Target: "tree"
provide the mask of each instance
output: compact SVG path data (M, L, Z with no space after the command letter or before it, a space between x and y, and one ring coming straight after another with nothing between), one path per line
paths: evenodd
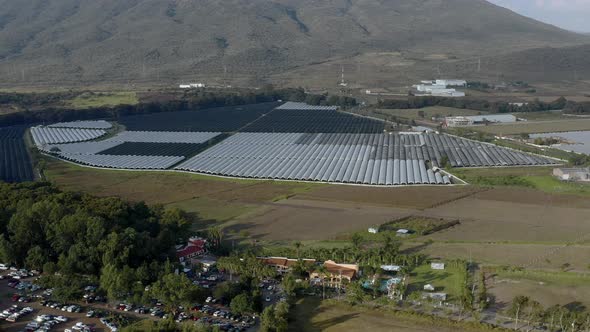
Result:
M363 239L361 235L357 233L354 233L351 238L351 242L352 242L354 248L359 249L362 243Z
M442 168L446 168L450 166L449 159L447 155L443 155L442 157L441 155L440 166Z
M46 253L43 250L40 246L35 246L28 251L27 257L25 262L25 266L30 269L38 270L42 270L43 266L47 261Z
M251 298L245 293L243 293L238 295L231 300L230 307L233 313L242 314L253 311L252 307L252 303Z
M163 302L168 309L175 314L178 312L178 307L182 305L187 307L195 301L203 301L204 297L204 292L199 287L194 285L184 274L177 274L171 273L164 276L159 280L152 284L150 291L151 295Z
M274 331L275 325L276 327L276 322L275 311L274 306L267 306L263 311L261 317L260 316L261 326L260 331L263 332L269 332Z
M289 297L295 296L296 288L297 288L297 284L293 275L289 274L283 278L282 283L282 287L285 294Z
M296 248L297 256L298 260L300 257L300 250L302 246L302 243L299 241L298 241L294 243L295 248Z
M365 298L365 292L360 283L356 282L352 282L350 283L349 283L346 289L346 297L348 301L352 304L363 303Z
M325 280L328 275L328 272L326 266L322 264L317 267L316 272L319 276L321 278L322 284L322 298L325 299Z
M281 302L277 304L276 303L274 315L275 313L275 331L278 332L286 332L288 328L288 324L289 304L286 302Z
M515 323L514 328L518 330L518 323L522 313L528 304L530 300L528 297L519 295L514 298L509 309L508 313L515 318Z

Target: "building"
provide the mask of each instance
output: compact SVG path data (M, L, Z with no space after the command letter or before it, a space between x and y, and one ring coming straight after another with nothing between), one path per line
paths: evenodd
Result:
M451 79L437 79L435 82L435 84L439 85L452 86L463 87L467 85L467 83L465 80Z
M401 271L402 267L398 265L381 265L380 267L383 271L392 272L397 272Z
M454 117L446 117L444 121L443 125L447 127L458 127L471 126L475 123L470 118L462 116L458 116Z
M186 245L182 245L176 246L176 254L180 261L184 262L203 255L207 252L207 240L199 237L192 237L188 239L188 240Z
M434 262L432 263L431 264L431 269L436 270L444 270L445 268L445 264L443 263L438 262Z
M588 168L555 168L553 171L553 175L559 179L563 181L571 181L586 182L590 182L590 167Z
M372 227L370 228L368 228L368 232L373 234L377 234L378 232L378 228Z
M513 123L517 121L516 115L508 114L489 114L491 115L464 116L446 117L443 124L447 127L457 127L470 126L489 123Z
M517 117L512 114L487 114L489 115L468 116L466 117L470 119L475 123L473 124L495 123L512 123L517 122Z
M445 293L423 293L423 299L431 299L435 301L446 301L447 297L447 294Z
M205 84L201 83L191 83L187 84L181 84L180 83L179 88L184 89L200 88L204 88L205 86Z
M432 292L435 291L435 287L434 286L430 284L425 284L427 285L424 285L423 289L426 291Z
M294 259L283 257L259 257L260 260L265 264L276 270L280 274L284 274L289 273L292 269L299 261L299 259ZM310 266L316 263L316 259L301 259L305 264Z
M326 275L322 275L317 271L312 272L310 276L312 283L317 285L322 283L322 279L324 279L327 286L332 287L342 287L342 285L345 280L349 282L353 280L357 275L359 271L359 266L355 264L340 264L330 260L328 260L323 264L326 269Z
M464 97L466 93L457 90L453 88L449 88L449 86L462 86L466 85L466 81L450 80L438 80L434 82L428 81L421 81L421 84L412 86L418 91L419 95L429 95L441 97ZM448 81L457 85L448 85ZM458 84L465 81L465 84Z

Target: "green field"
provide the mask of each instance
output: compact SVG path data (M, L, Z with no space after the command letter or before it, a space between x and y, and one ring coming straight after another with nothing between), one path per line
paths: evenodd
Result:
M77 97L65 102L68 106L80 109L95 107L105 106L126 105L133 105L138 103L138 99L135 92L99 92L95 93L83 93L77 96Z
M449 294L447 300L451 301L456 300L461 293L462 278L460 271L447 265L446 270L432 270L430 264L426 264L416 268L410 273L408 287L408 293L416 292L421 295L424 285L430 284L434 286L437 292L441 292Z
M453 174L473 185L492 186L509 186L533 188L548 193L581 195L590 196L590 185L570 182L563 182L552 176L552 167L509 167L505 168L459 168L451 170Z
M509 124L497 124L486 126L471 127L475 130L496 135L517 135L522 133L526 133L530 134L535 133L563 132L568 131L579 131L590 130L590 119L582 118L580 119L557 120L551 121L542 121L520 122Z
M513 113L517 118L521 118L530 121L549 121L558 120L571 119L571 117L564 116L562 112L552 111L545 111L541 112L531 112L517 113Z
M479 115L484 113L479 111L467 109L461 109L448 107L436 106L419 109L378 109L373 112L381 115L392 116L412 120L419 120L421 119L430 121L432 117L437 116L462 116ZM420 117L419 112L424 112L424 118Z
M453 332L458 331L471 332L486 331L482 329L464 323L460 323L438 318L408 314L403 312L396 312L383 308L369 308L361 306L350 306L346 304L332 301L322 301L317 298L308 297L297 301L290 313L289 331L298 332L314 332L324 331L331 332L350 331L385 332Z

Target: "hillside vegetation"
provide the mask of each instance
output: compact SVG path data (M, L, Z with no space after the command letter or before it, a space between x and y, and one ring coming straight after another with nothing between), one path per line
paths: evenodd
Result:
M587 37L569 32L526 18L482 0L420 0L398 1L354 0L274 0L228 1L132 0L126 1L106 0L102 1L76 0L51 1L37 0L24 1L0 0L0 70L5 84L67 84L107 82L127 83L131 80L145 82L208 79L219 82L249 78L258 83L266 76L304 67L335 58L343 58L371 52L412 52L416 54L431 54L444 53L458 58L546 46L564 46L588 42Z

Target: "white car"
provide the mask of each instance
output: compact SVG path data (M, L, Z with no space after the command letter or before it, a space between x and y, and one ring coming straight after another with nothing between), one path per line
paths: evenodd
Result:
M213 298L211 297L207 297L206 301L204 302L208 303L212 302Z
M68 318L64 316L59 316L55 317L56 320L60 322L67 322L68 320Z

